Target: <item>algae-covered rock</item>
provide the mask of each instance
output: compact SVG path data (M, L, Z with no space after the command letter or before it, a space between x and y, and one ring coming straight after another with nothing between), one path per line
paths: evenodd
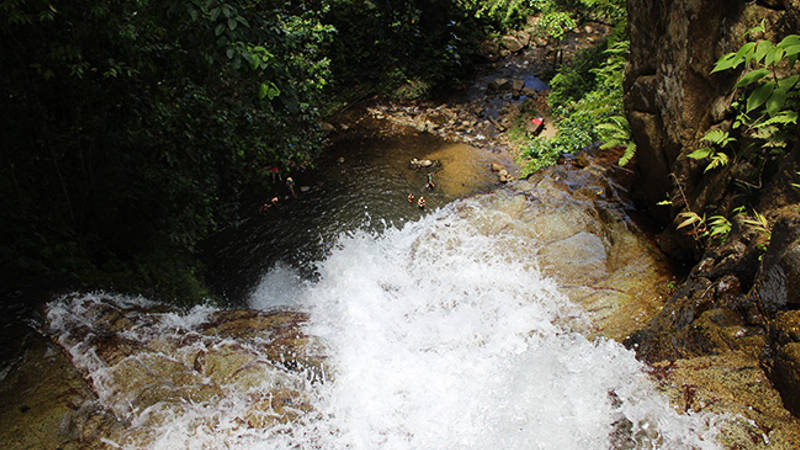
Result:
M705 356L653 364L652 374L657 385L675 407L682 411L708 412L726 414L718 425L720 429L719 441L726 448L761 448L792 449L800 447L800 421L783 408L780 396L760 366L758 359L751 354L740 352L728 352L715 356Z
M59 348L42 337L32 335L28 340L24 357L11 373L3 381L0 391L0 401L4 407L0 409L0 441L8 448L53 448L74 449L91 447L103 448L100 438L121 436L124 430L124 424L116 419L101 403L69 359Z

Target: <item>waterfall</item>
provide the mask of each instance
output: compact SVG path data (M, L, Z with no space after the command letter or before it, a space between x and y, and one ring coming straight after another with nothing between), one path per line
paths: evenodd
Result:
M127 429L144 429L145 441L107 439L108 445L163 448L485 449L492 448L716 448L715 425L719 418L709 414L678 414L658 392L633 353L612 340L589 341L577 332L588 319L537 268L536 243L525 236L524 227L500 210L485 208L477 199L459 201L400 228L390 228L378 235L364 231L342 234L317 267L318 279L304 280L288 266L278 265L266 274L249 299L251 308L267 311L290 310L308 314L302 331L319 339L326 356L326 373L315 379L302 371L292 374L278 368L264 369L260 379L267 384L301 392L308 407L297 407L291 420L269 426L245 426L249 398L266 387L257 383L226 385L220 395L156 404L138 411L121 392L128 388L108 375L109 365L99 358L90 338L75 338L74 327L88 326L79 305L96 302L97 295L58 300L47 309L52 331L93 382L102 403L128 422ZM216 308L205 306L181 313L152 311L151 301L116 297L119 308L139 311L128 318L134 323L125 339L165 339L164 334L186 337L214 315ZM261 351L255 337L240 341L195 339L205 349L229 345ZM168 356L176 364L182 364L182 354ZM208 383L201 376L193 382Z

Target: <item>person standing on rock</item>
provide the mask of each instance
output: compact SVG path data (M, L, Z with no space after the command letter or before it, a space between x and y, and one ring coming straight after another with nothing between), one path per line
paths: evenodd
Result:
M293 198L297 198L297 196L294 187L295 183L292 177L287 177L286 181L286 185L291 194Z

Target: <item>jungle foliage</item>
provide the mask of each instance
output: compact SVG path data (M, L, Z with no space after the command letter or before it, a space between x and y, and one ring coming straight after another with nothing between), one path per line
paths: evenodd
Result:
M253 212L247 195L268 183L271 166L285 173L311 166L322 143L320 118L346 102L374 92L393 92L408 96L426 95L468 73L484 36L523 21L539 2L446 0L162 0L125 0L105 2L42 0L0 0L0 53L4 58L0 82L4 97L0 111L5 120L0 137L5 147L0 157L0 256L7 286L54 276L70 280L79 287L112 289L195 299L204 294L197 246L211 234Z
M95 276L116 278L116 288L138 283L158 291L176 282L169 267L188 263L187 273L197 272L191 256L199 240L236 215L243 186L261 177L268 166L277 165L286 170L307 163L320 139L316 130L317 106L329 75L328 60L321 50L332 40L333 28L324 24L318 11L240 1L167 1L129 0L111 3L7 0L0 3L4 68L0 80L5 98L2 104L4 150L0 167L2 198L3 261L9 261L4 274L66 273L82 281ZM197 282L177 287L170 294L195 289ZM97 285L114 284L99 279Z
M558 131L554 138L538 137L525 138L521 144L524 149L521 156L526 174L555 163L561 153L572 153L599 142L629 145L623 138L627 124L624 115L622 100L622 83L629 45L625 33L625 20L617 24L611 33L594 47L588 48L578 53L575 58L560 67L550 82L551 89L547 102Z

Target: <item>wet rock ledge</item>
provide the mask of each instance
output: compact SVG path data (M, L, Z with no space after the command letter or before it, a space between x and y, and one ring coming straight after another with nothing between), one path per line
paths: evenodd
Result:
M618 153L583 153L504 188L505 196L486 197L487 201L506 204L494 206L522 218L530 227L524 231L540 242L539 258L544 272L556 279L562 290L589 314L591 324L582 332L590 338L604 337L626 342L642 358L651 363L651 374L656 385L680 412L703 411L725 415L718 441L726 448L800 448L800 420L789 411L800 402L800 313L797 309L779 311L800 301L796 288L800 243L800 212L794 207L776 224L771 241L750 290L739 283L736 268L759 267L748 264L747 257L758 263L758 253L749 253L739 240L708 254L682 285L674 279L666 258L631 217L636 215L630 199L634 179L632 172L616 166Z

